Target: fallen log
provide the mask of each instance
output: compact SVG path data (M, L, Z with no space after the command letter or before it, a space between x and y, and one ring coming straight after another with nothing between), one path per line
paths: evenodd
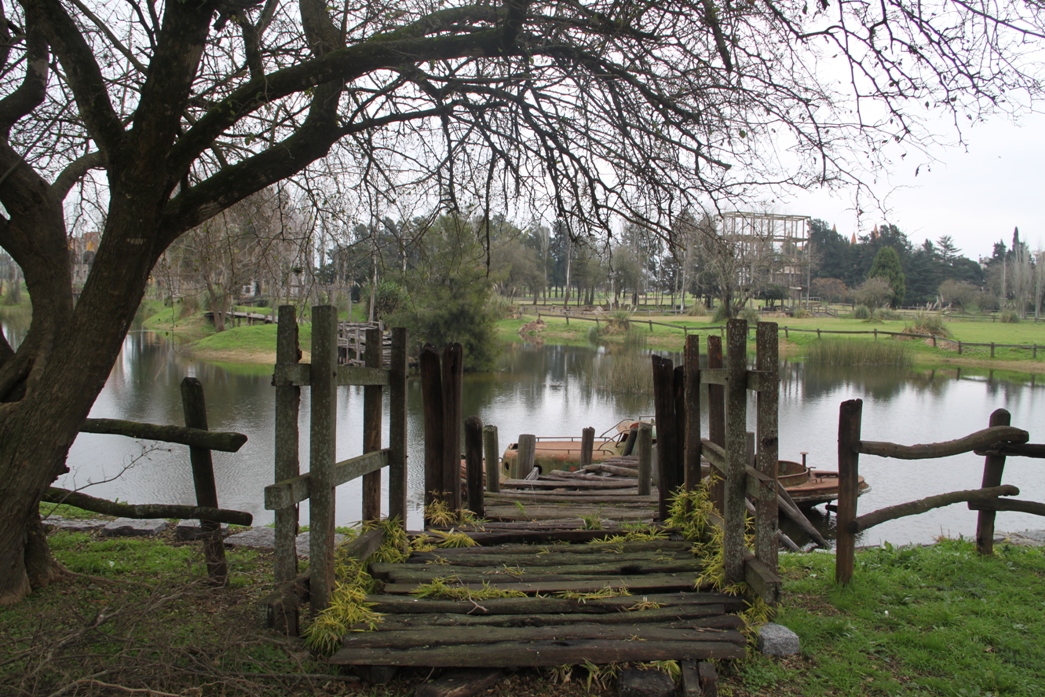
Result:
M221 523L250 526L254 520L251 513L233 510L187 505L161 504L129 504L119 503L56 487L49 487L40 500L50 503L65 504L104 515L140 519L154 519L161 518L210 520Z

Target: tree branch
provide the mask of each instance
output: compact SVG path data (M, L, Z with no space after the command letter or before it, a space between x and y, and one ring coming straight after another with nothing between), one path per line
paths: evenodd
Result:
M17 89L0 101L0 138L6 141L10 134L10 130L17 121L30 113L44 101L49 71L48 65L49 51L42 29L38 26L36 21L29 21L27 29L26 69L24 79Z
M58 200L64 200L66 196L73 186L85 176L87 172L93 169L101 169L107 164L102 152L96 151L85 154L68 165L57 177L52 187L54 197Z

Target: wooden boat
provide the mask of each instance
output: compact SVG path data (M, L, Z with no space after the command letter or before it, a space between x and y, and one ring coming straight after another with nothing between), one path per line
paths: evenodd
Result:
M780 460L777 476L780 483L800 508L807 509L837 499L839 483L838 472L809 468L798 461ZM581 437L536 437L535 468L544 474L555 470L576 471L580 468ZM595 439L592 454L592 463L598 463L626 453L627 441L631 428L637 421L633 419L626 419L619 422ZM502 456L501 475L503 480L515 475L514 466L518 457L518 443L510 443ZM870 485L860 476L859 481L859 496L870 490ZM651 417L642 417L641 421L653 422ZM705 474L711 466L704 462Z

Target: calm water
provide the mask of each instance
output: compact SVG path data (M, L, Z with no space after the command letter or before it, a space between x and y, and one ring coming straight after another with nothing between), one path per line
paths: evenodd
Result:
M892 370L819 369L790 363L783 364L780 409L780 457L798 460L805 450L811 466L835 469L838 408L843 399L863 398L863 438L910 444L954 439L986 426L991 411L1002 406L1012 412L1012 425L1030 430L1033 442L1043 442L1032 426L1045 420L1044 386L953 370L914 374ZM258 525L272 520L263 507L263 488L272 481L274 403L268 367L220 367L189 360L155 334L139 332L127 336L122 354L91 415L157 423L183 423L178 383L186 376L197 376L204 384L211 429L245 432L250 439L238 454L213 453L221 506L252 512ZM596 373L616 357L603 351L580 347L508 345L496 372L465 377L463 412L498 426L502 448L521 433L576 436L588 425L600 433L621 418L652 413L652 398L643 394L610 394L594 387ZM117 436L81 434L69 455L70 472L57 485L87 488L85 493L137 503L193 503L194 495L186 448L138 442ZM983 458L968 455L920 463L862 457L861 471L873 488L859 500L862 512L947 491L979 487ZM874 528L863 536L861 544L927 542L939 535L974 535L976 515L961 504ZM420 383L411 379L408 392L411 528L421 526L420 495L424 479ZM339 393L338 459L361 454L362 388L342 388ZM1045 476L1034 460L1009 458L1003 482L1021 487L1021 498L1045 501ZM361 510L358 481L338 488L338 524L355 523ZM1042 520L1025 514L999 513L998 529L1011 530L1045 527ZM307 467L308 389L304 389L301 418L303 467ZM829 529L834 516L826 516L818 522Z

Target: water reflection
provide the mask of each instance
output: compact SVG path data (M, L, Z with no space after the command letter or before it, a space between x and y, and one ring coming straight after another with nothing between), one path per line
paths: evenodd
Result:
M838 408L843 399L864 399L863 438L910 444L954 439L985 427L992 410L1003 406L1012 412L1013 425L1032 430L1032 441L1043 441L1031 428L1045 416L1045 392L1027 377L962 369L928 371L884 369L845 370L785 361L781 364L780 421L780 457L797 460L806 451L811 466L835 470ZM274 399L269 367L230 368L194 362L156 334L135 331L126 338L122 353L91 415L159 423L183 423L179 383L188 374L204 382L210 428L245 432L250 439L238 454L215 453L215 472L222 506L253 512L259 524L272 519L263 508L263 487L272 482ZM600 433L622 418L652 413L652 395L644 389L607 390L602 379L619 355L593 347L507 345L495 372L464 377L463 413L497 426L502 448L521 434L577 435L588 425ZM191 503L194 497L186 447L142 444L119 437L82 434L69 455L70 472L58 485L70 487L98 481L87 493L138 503L156 502ZM947 491L978 487L982 471L982 458L969 454L923 464L864 457L859 466L873 489L859 500L863 512ZM864 533L861 544L927 542L939 534L974 535L975 515L963 506L955 506L883 525ZM410 526L420 526L420 496L423 486L423 443L420 383L412 378L408 386ZM361 454L363 388L340 389L337 458ZM1036 463L1010 458L1003 481L1021 487L1023 499L1045 501L1045 486ZM362 511L358 481L338 488L338 524L353 523ZM1033 516L1000 512L998 528L1016 530L1042 525ZM308 468L308 389L303 389L300 422L302 468ZM822 523L830 529L834 517L828 515ZM747 419L754 427L753 403Z

